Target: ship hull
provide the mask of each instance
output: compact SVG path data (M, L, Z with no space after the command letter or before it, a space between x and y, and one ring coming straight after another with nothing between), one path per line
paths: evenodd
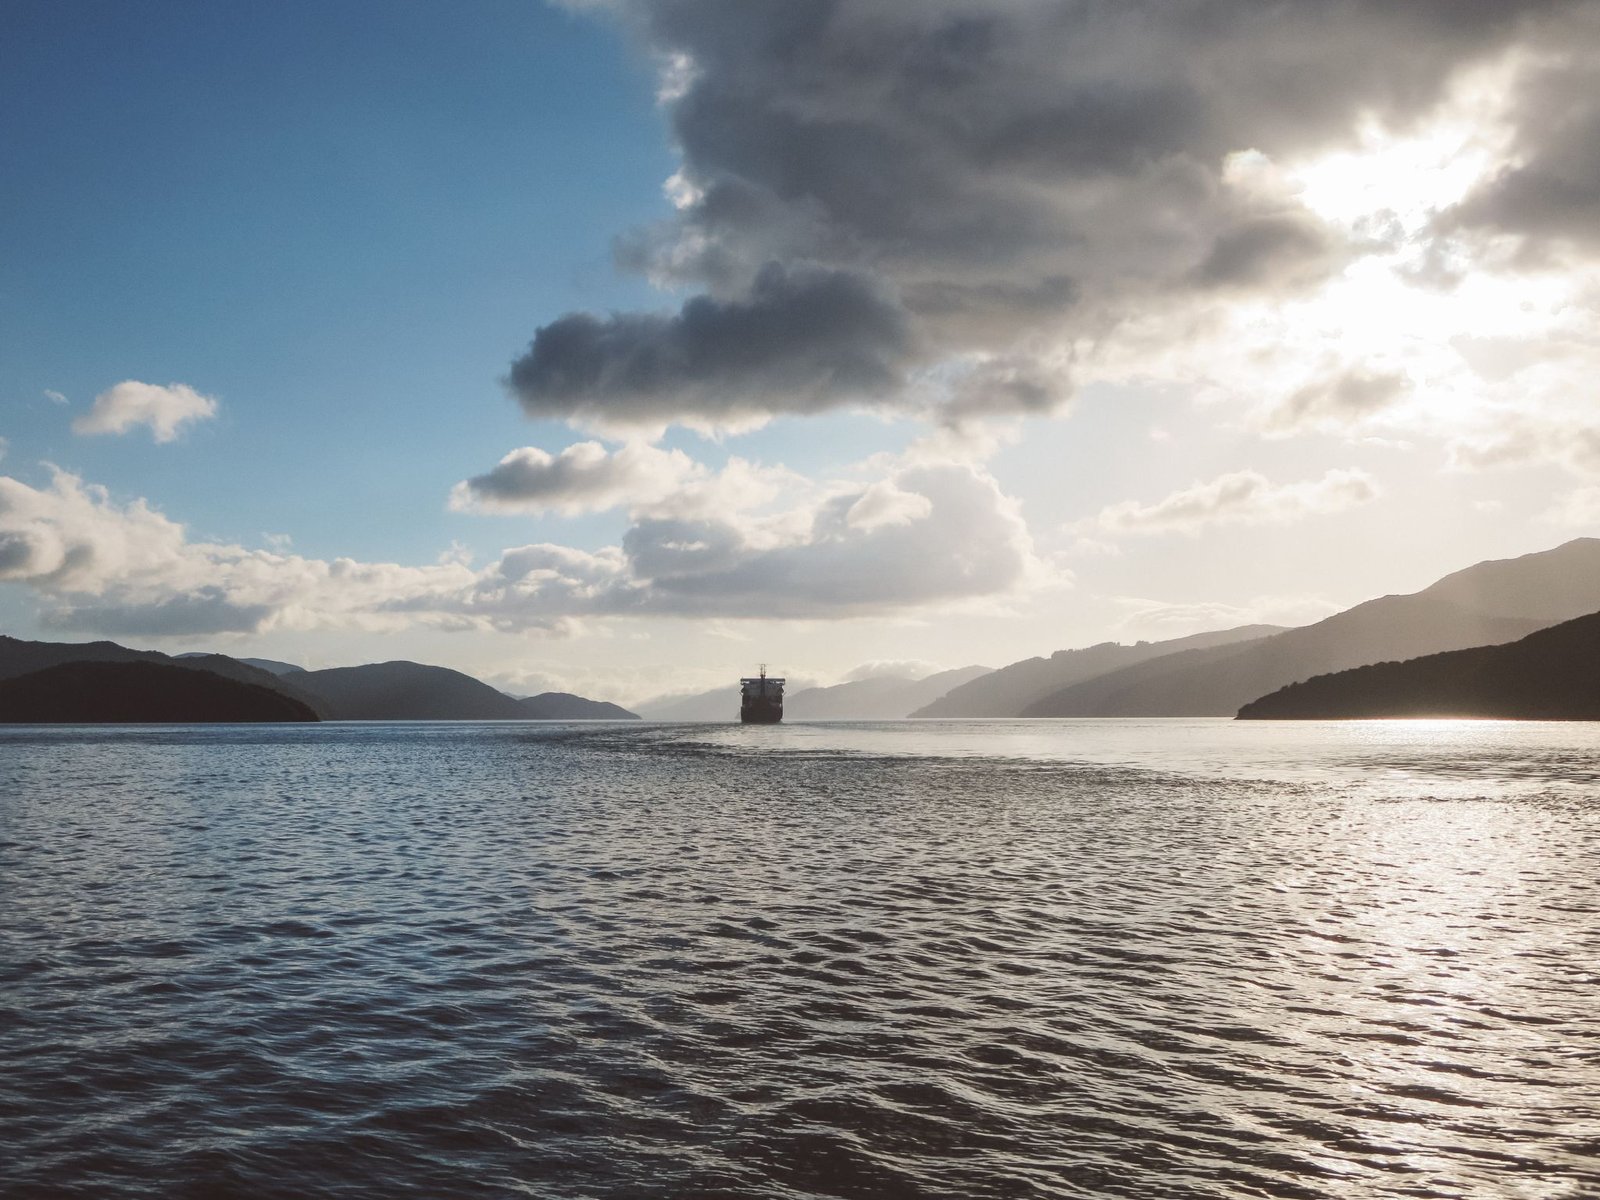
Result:
M746 724L776 724L782 721L784 689L786 680L780 677L768 677L763 663L760 676L741 678L741 704L740 721Z
M760 703L746 705L741 708L740 719L743 724L776 724L782 721L783 712L781 704Z

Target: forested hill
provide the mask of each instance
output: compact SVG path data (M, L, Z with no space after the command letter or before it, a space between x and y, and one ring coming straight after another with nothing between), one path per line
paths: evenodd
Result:
M1316 677L1281 689L1242 707L1239 719L1337 719L1419 717L1464 717L1548 720L1600 720L1600 616L1599 612L1538 631L1512 643L1446 652L1400 662L1385 662Z

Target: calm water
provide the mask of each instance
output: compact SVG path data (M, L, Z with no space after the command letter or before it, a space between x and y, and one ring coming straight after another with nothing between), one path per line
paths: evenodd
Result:
M23 1196L1044 1197L1569 1197L1600 1195L1600 730L1590 726L1443 723L1330 725L1072 721L742 727L477 724L0 730L0 1194Z

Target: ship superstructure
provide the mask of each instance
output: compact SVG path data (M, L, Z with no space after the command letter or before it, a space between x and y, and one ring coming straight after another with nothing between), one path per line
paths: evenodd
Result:
M766 665L762 663L758 677L741 678L741 702L740 719L742 723L780 723L783 715L784 677L768 677Z

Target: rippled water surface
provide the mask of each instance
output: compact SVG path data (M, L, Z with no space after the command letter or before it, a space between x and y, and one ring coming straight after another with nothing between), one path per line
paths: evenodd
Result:
M0 1194L20 1196L1050 1197L1571 1197L1600 1195L1600 730L1579 724L1063 722L736 726L471 724L0 729Z

